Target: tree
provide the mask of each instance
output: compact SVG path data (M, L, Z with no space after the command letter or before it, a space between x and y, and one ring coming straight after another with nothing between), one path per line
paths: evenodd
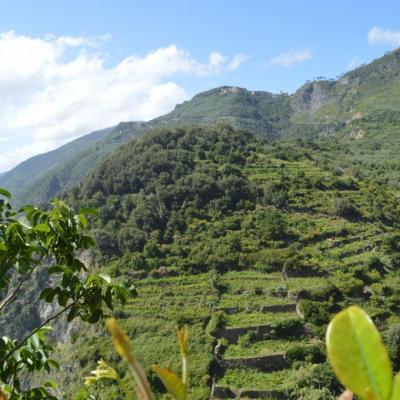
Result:
M18 339L2 336L0 340L0 398L19 399L54 399L48 387L54 387L55 383L47 382L42 386L33 388L21 383L21 376L29 377L29 373L42 370L49 371L53 368L57 368L57 363L50 358L52 348L46 337L49 324L63 315L67 315L68 323L76 318L91 323L96 323L104 316L107 309L113 309L116 300L124 304L130 295L136 294L133 286L121 286L113 283L108 275L91 273L77 255L80 251L91 247L94 243L91 237L85 234L88 224L86 216L95 214L94 210L82 209L76 216L65 203L57 200L52 203L49 211L43 211L31 206L27 206L18 211L13 210L10 203L11 195L5 189L0 189L0 313L3 317L28 286L35 286L37 274L44 274L47 278L44 287L37 286L37 301L54 303L56 311L43 321L38 321L36 326L27 332L19 332Z

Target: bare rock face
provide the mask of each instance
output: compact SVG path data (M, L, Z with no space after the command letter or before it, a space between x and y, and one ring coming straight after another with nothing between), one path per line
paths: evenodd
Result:
M301 88L295 96L293 103L293 106L296 112L303 113L311 113L315 111L324 106L335 99L332 93L332 86L336 83L329 81L316 81L308 83Z

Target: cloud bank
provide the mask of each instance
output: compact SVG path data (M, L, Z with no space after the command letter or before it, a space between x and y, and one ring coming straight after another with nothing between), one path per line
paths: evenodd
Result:
M127 120L148 120L170 111L178 103L187 99L188 95L184 88L174 81L175 76L183 74L200 77L236 70L247 58L240 53L232 58L227 57L216 51L212 52L206 62L201 62L192 57L189 52L174 45L158 49L142 56L130 55L111 67L107 63L107 57L100 49L110 37L106 35L98 38L64 36L60 37L49 35L43 38L20 36L13 32L0 33L0 143L0 171L8 169L29 156L52 149L83 134Z
M376 45L385 44L390 45L396 47L400 46L400 31L393 31L389 29L387 30L382 29L379 27L373 27L368 33L367 40L370 45Z
M290 67L297 64L301 63L310 59L313 57L311 50L307 49L301 50L291 50L276 57L271 60L268 64L281 66L286 67Z

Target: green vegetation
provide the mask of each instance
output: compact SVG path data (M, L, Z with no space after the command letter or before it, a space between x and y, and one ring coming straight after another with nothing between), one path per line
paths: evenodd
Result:
M172 336L176 326L190 325L191 372L187 398L208 399L211 391L218 397L239 397L242 390L253 397L267 393L280 399L326 400L335 398L343 391L329 366L322 343L329 320L342 309L357 303L368 312L387 343L394 370L400 370L400 280L399 276L400 260L400 188L398 91L400 79L399 50L334 80L308 83L292 96L247 91L243 89L224 87L204 93L176 108L172 113L147 123L123 123L72 159L67 158L38 182L30 181L29 198L44 201L57 192L73 208L96 208L99 215L89 221L96 248L81 255L92 265L90 272L107 274L117 281L135 281L139 297L129 299L124 308L115 307L112 312L133 342L134 352L158 398L167 398L165 388L151 367L156 364L180 371L179 354ZM101 359L105 359L124 385L132 385L126 366L116 358L110 339L102 327L81 322L68 326L68 334L57 339L56 355L62 365L59 371L51 371L50 377L59 383L59 391L67 398L83 399L89 395L80 384ZM33 328L43 313L36 305L37 295L43 290L47 275L37 274L36 285L31 285L4 318L3 330L9 333ZM119 385L101 382L89 392L99 400L120 399L123 395ZM51 288L42 295L50 302L60 296ZM20 313L23 324L13 317ZM32 383L44 377L38 373Z
M385 187L382 199L393 199L393 206L384 213L372 203L373 177L354 177L345 168L338 174L336 165L327 169L323 154L331 151L330 145L321 143L318 152L302 142L270 143L261 137L222 125L209 128L193 127L153 131L121 148L102 164L78 187L71 190L65 198L73 204L98 208L100 216L93 222L92 232L99 246L91 256L103 271L119 279L132 278L137 282L139 296L114 313L133 341L135 352L158 397L164 397L164 388L150 371L153 364L170 365L175 370L179 370L178 355L171 337L176 325L189 324L191 331L192 366L189 399L209 398L211 385L229 387L234 391L241 389L274 390L287 399L333 399L342 391L326 362L321 341L330 318L345 305L357 303L364 306L387 334L395 349L398 305L397 282L397 231L399 212L395 188ZM60 345L59 358L78 373L72 381L65 369L54 375L63 391L71 398L79 392L76 383L95 367L95 361L104 358L126 379L124 368L113 358L109 340L98 327L88 331L89 339L78 334L80 327L71 331L70 340ZM226 362L282 353L286 361L278 371L231 367ZM105 385L93 390L101 400L111 398L118 392L115 386ZM337 198L353 205L358 214L340 212L334 207ZM218 337L223 348L221 362L213 358L213 348ZM247 329L237 337L224 341L238 327ZM288 378L277 385L273 379L282 375Z
M126 303L129 295L135 293L133 287L127 289L112 282L110 276L103 274L89 273L85 265L77 258L76 253L93 245L93 239L83 232L89 226L85 215L94 213L89 209L83 209L75 216L63 202L55 201L48 213L28 205L18 212L10 206L11 194L0 187L0 286L1 294L0 311L3 317L1 323L3 334L0 340L0 397L12 400L23 399L55 399L51 389L58 387L51 379L39 386L31 385L34 374L43 371L50 373L52 369L58 369L58 363L50 358L53 348L48 338L49 324L66 314L68 322L78 319L93 324L99 321L107 310L113 309L115 302ZM35 303L53 303L55 309L50 315L36 322L22 306L23 313L19 312L21 304L16 302L19 297L26 306L27 298L22 295L28 284L37 288ZM16 337L11 337L4 335L11 331ZM31 318L31 325L26 323L26 316ZM36 281L36 276L41 276L41 282ZM8 322L14 320L13 326Z

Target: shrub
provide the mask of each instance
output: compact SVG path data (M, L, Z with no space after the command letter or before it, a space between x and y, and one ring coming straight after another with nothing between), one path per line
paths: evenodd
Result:
M325 357L322 345L320 344L305 345L301 344L295 344L288 349L286 353L286 358L289 362L300 361L305 361L315 363L322 362Z
M285 222L283 217L281 213L272 210L268 210L265 214L263 219L261 228L263 237L268 240L273 240L280 239L284 236L285 232Z
M384 340L387 346L388 352L396 370L398 370L400 366L400 324L396 324L391 327L385 332L384 336Z
M334 199L333 204L333 213L338 216L341 217L352 219L359 218L360 216L360 212L351 199L338 197Z
M273 205L279 208L284 208L287 206L289 199L288 190L288 186L283 183L272 183L265 189L263 199L263 203L267 205Z
M297 338L304 333L303 324L302 320L296 319L290 319L282 321L281 321L275 324L274 326L274 330L276 337L295 337Z
M363 296L362 295L363 293L364 283L362 280L354 278L350 276L345 277L344 273L343 276L339 278L335 279L335 283L334 283L339 292L346 296L355 297Z
M295 400L303 399L306 400L332 400L336 399L336 395L341 392L341 388L338 382L333 375L332 371L327 363L316 365L311 368L307 367L299 368L295 373L295 387L290 392L288 398Z
M212 313L210 320L207 326L206 331L209 335L213 335L220 328L224 326L225 322L224 313L221 311L216 312Z
M321 325L329 322L331 312L333 308L333 301L325 302L319 301L306 300L302 300L300 304L300 309L303 314L306 321L316 325Z

